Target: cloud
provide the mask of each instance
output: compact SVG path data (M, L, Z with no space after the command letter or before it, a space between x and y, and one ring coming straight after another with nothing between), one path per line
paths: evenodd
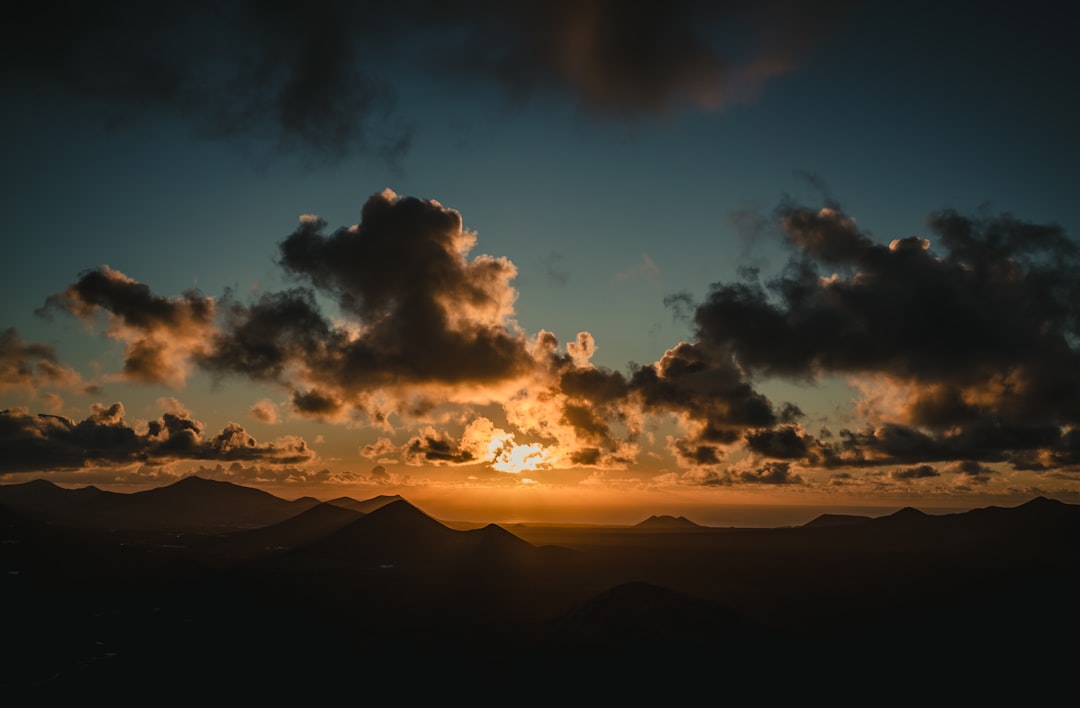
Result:
M374 459L380 462L391 463L396 462L394 456L398 453L398 448L390 438L380 437L373 443L369 443L361 446L358 452L361 456L370 459ZM381 464L375 467L381 467Z
M744 436L748 450L764 457L780 460L802 460L818 464L836 462L836 456L832 449L822 443L798 425L789 424L776 427L747 430Z
M803 484L802 478L791 471L791 463L784 461L769 461L752 470L738 473L737 478L740 482L773 485L798 485Z
M713 349L700 343L682 342L669 350L654 364L637 367L628 382L646 412L674 415L688 432L685 437L671 440L669 447L681 464L692 466L715 465L723 459L727 450L739 443L747 429L772 427L782 421L770 400L751 385L729 352Z
M792 70L825 36L850 3L816 3L812 9L795 2L707 2L675 0L657 8L598 0L571 3L536 0L512 3L469 0L448 5L430 0L387 3L322 0L307 2L166 3L152 8L122 0L108 0L90 5L45 2L28 8L3 46L3 79L8 95L30 96L51 89L82 97L112 120L166 114L187 119L200 134L214 138L254 138L331 160L355 150L393 160L410 146L410 116L399 116L396 95L400 87L426 80L466 86L489 85L512 99L546 93L565 95L598 115L621 117L664 114L686 107L711 109L753 99L769 79Z
M769 376L811 382L838 376L847 377L863 391L858 409L872 424L860 430L843 432L844 442L826 447L790 430L751 435L749 446L777 457L798 456L830 464L918 463L939 460L1009 460L1017 464L1034 464L1038 455L1060 454L1067 447L1062 434L1080 419L1080 309L1080 247L1057 226L1023 222L1008 214L964 216L947 209L930 214L927 224L931 237L911 236L880 243L835 205L815 210L785 202L776 210L774 225L793 255L781 274L763 283L756 272L747 272L740 282L715 284L692 314L699 348L729 353L752 382Z
M749 383L730 351L684 341L666 352L661 361L619 372L592 364L599 345L585 330L563 348L549 331L528 338L515 321L517 268L505 258L473 254L478 235L464 228L461 215L433 200L402 197L386 189L365 201L358 224L330 231L318 216L303 214L295 231L279 244L278 262L294 286L278 292L262 292L246 303L228 291L217 301L193 291L168 299L107 266L84 273L74 285L48 298L43 312L65 311L93 325L103 322L106 334L126 343L122 379L182 387L193 365L219 380L235 376L284 388L294 414L330 422L367 424L393 431L392 418L407 426L430 425L446 406L495 407L506 421L498 426L483 416L458 417L458 430L423 428L393 453L382 446L362 449L361 454L379 460L402 459L408 463L485 464L506 472L555 467L625 468L636 460L646 416L673 417L687 433L671 446L687 465L715 464L751 430L789 422L798 409L789 404L778 409ZM250 411L259 421L277 421L277 409L263 401ZM229 431L221 444L229 444L238 431Z
M213 299L191 290L176 298L167 298L153 294L150 288L107 266L84 272L75 284L48 297L45 305L37 311L44 316L57 309L75 316L92 326L99 322L99 316L104 315L104 330L108 337L125 343L123 370L116 376L121 380L137 383L163 384L176 388L182 387L186 379L189 358L200 351L214 328L215 305Z
M434 14L433 24L448 23L460 31L447 34L455 41L440 45L444 62L460 76L491 76L517 96L545 90L570 92L585 109L604 117L664 116L687 107L715 109L755 98L767 80L792 70L819 43L852 3L822 3L811 9L794 2L705 2L682 0L665 3L662 8L600 0L582 2L464 3Z
M261 422L269 424L275 424L280 422L277 406L274 402L266 398L255 403L248 412L255 419Z
M906 480L939 477L941 475L933 466L925 464L911 467L893 470L890 475L893 480Z
M85 381L77 371L61 363L54 349L50 345L26 342L14 327L0 331L0 393L19 388L31 398L36 397L42 388L53 388L69 390L90 394L96 393L100 390L97 385ZM43 394L55 398L55 393Z
M237 424L230 423L216 435L204 436L204 426L181 408L176 408L147 423L144 430L138 430L126 421L122 403L107 405L94 404L88 417L79 422L59 415L40 414L34 415L23 409L0 410L0 474L16 472L44 472L136 463L163 464L179 460L213 460L292 464L311 461L315 455L301 438L289 436L267 443L260 443Z
M214 138L260 137L284 149L297 148L321 157L336 157L354 148L391 156L408 146L409 130L385 118L394 105L390 84L378 77L387 27L400 37L402 17L385 16L372 4L320 0L302 5L286 2L237 2L224 6L208 2L168 3L152 8L122 0L108 0L90 5L47 3L30 8L20 19L20 31L9 35L4 50L6 83L31 94L51 87L87 99L89 104L104 110L108 120L128 120L162 113L187 119L201 135Z
M421 415L442 401L494 401L535 367L527 340L513 319L517 291L510 284L517 270L507 259L481 255L469 258L477 236L463 228L460 214L433 201L398 196L388 189L366 200L359 224L326 233L324 221L307 218L280 245L280 266L301 285L282 293L265 293L251 306L229 300L222 326L198 361L210 371L278 382L290 387L295 412L305 415L339 420L358 412L378 422L390 414ZM335 301L341 314L337 325L321 312L315 293Z
M246 466L240 462L232 462L226 466L219 463L211 467L200 465L193 473L204 478L231 482L235 484L248 485L271 484L281 486L302 486L324 484L342 484L351 485L372 483L375 478L371 475L342 471L335 472L325 468L316 469L287 465L274 465L254 464Z
M366 199L359 223L330 231L323 219L307 214L279 245L278 260L291 286L241 301L229 291L216 301L193 291L168 299L107 266L86 273L42 308L70 313L125 343L124 380L180 386L193 366L221 379L233 376L282 388L294 415L380 429L388 436L357 451L374 463L485 465L504 472L564 468L623 469L633 464L662 421L675 424L663 439L679 468L695 472L691 484L804 484L796 469L894 468L878 479L907 480L936 471L982 481L999 462L1023 470L1070 469L1080 465L1080 310L1080 248L1057 226L1026 223L1006 214L968 217L946 210L930 214L927 233L882 241L866 231L836 203L814 210L784 200L760 232L775 235L790 252L788 263L772 278L744 268L735 282L715 283L699 304L684 292L665 301L692 322L694 337L671 346L659 360L617 371L593 363L599 345L587 330L562 345L548 330L528 337L515 320L517 268L507 258L473 254L478 240L456 211L433 200L402 197L387 189ZM200 459L256 460L271 452L234 423L209 439L186 413L171 411L151 425L151 438L130 442L131 459L148 460L169 454ZM771 377L811 383L840 378L857 390L859 422L819 438L807 431L799 405L771 401L760 384ZM51 379L52 350L23 342L12 329L1 339L5 381L38 385ZM59 418L19 424L45 440L73 439ZM258 421L278 421L279 411L267 399L250 409ZM286 445L272 452L300 459L311 452ZM97 417L84 430L100 428Z

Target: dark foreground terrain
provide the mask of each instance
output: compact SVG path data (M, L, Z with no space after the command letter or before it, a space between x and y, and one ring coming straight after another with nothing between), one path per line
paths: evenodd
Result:
M286 501L254 489L192 477L159 489L133 494L63 489L45 481L0 486L0 561L4 658L0 668L0 689L10 696L102 698L151 706L182 699L244 702L286 698L322 703L345 696L358 703L385 697L512 702L596 702L659 696L681 701L711 690L710 700L809 700L894 704L897 700L968 701L979 696L1043 704L1072 692L1080 662L1080 507L1040 497L1013 508L990 507L935 517L910 508L882 518L823 516L801 527L768 529L710 528L663 516L630 528L574 528L520 525L457 529L439 522L400 497Z

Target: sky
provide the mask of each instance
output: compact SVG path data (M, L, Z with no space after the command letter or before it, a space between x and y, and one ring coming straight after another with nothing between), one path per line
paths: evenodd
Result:
M6 219L0 284L0 484L44 477L62 485L136 492L194 474L265 489L286 498L400 494L435 517L457 520L634 524L652 514L679 514L709 525L800 524L822 510L879 514L905 506L942 511L1022 503L1037 495L1080 502L1080 207L1076 198L1080 111L1074 78L1080 63L1063 7L1053 4L708 2L340 2L41 2L3 31L0 197Z

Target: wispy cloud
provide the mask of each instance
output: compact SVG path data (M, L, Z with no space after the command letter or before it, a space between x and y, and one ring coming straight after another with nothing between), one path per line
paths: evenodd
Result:
M426 0L405 0L395 3L336 0L305 2L168 2L147 6L122 0L108 0L91 5L63 4L62 12L49 2L28 7L1 50L7 89L28 95L55 89L86 99L85 111L103 110L108 120L132 120L164 113L185 119L207 138L253 139L329 160L357 151L394 161L410 148L412 117L400 114L396 97L401 86L417 80L488 86L512 102L539 96L565 96L594 115L617 119L664 115L687 107L713 109L754 98L769 79L795 69L851 5L847 2L805 4L778 0L759 3L674 0L659 8L608 1L499 3L477 0L448 4Z

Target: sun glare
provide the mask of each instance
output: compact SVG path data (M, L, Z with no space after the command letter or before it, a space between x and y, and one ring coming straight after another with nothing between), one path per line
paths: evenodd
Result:
M552 453L537 442L532 444L511 444L503 446L495 457L492 468L499 471L518 473L524 471L536 470L548 465Z

